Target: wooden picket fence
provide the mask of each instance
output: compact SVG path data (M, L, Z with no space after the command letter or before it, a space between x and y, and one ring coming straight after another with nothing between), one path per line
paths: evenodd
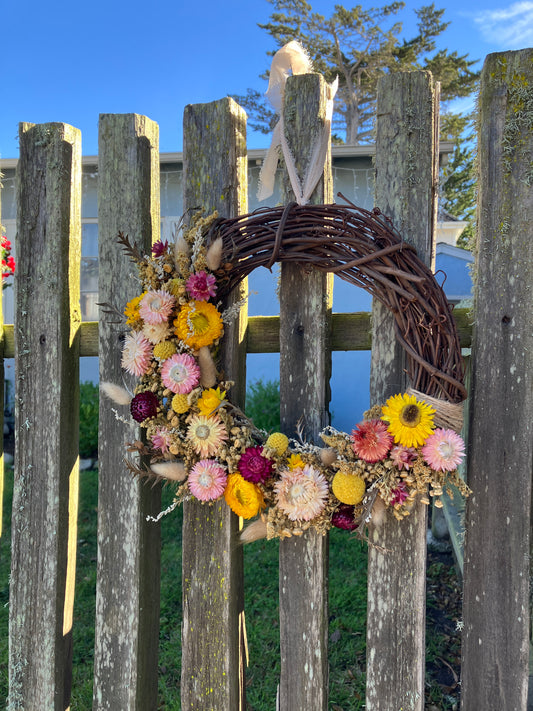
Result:
M467 507L464 577L462 708L471 711L526 709L529 637L529 537L532 461L533 253L531 179L533 51L489 55L484 66L479 106L479 239L475 277L476 301L469 417L468 478L474 493ZM81 174L80 131L64 124L21 125L18 173L16 312L15 329L4 328L4 355L16 359L16 452L12 526L12 562L9 633L10 711L69 708L78 486L78 356L99 354L101 380L120 383L120 326L102 317L99 324L81 324L79 300ZM145 519L160 512L160 490L134 482L122 463L124 444L136 437L136 428L117 419L103 398L100 406L98 543L93 710L146 711L157 708L160 553L160 526ZM183 605L181 709L236 711L244 708L243 548L236 544L239 522L225 504L211 507L186 503L183 528ZM282 265L280 319L248 319L245 310L225 335L222 362L227 376L236 381L233 399L244 402L245 352L280 349L282 428L291 433L302 414L313 437L326 424L331 350L369 347L369 318L352 315L331 316L331 278L293 265ZM388 520L372 534L368 571L367 710L423 709L427 507L419 505L405 521ZM376 203L428 264L432 261L437 188L438 90L428 72L384 76L380 83L377 114ZM99 300L120 306L136 295L131 265L115 241L120 229L147 249L159 235L158 125L141 115L100 115L98 171ZM328 707L327 538L310 533L280 543L280 617L281 671L278 697L270 706L285 711L325 711ZM187 106L184 119L184 208L200 205L228 217L247 212L245 113L229 98L211 104ZM308 139L324 122L325 81L318 74L289 79L285 102L285 126L301 174L305 173ZM373 307L371 401L380 401L406 387L403 358L392 337L391 314ZM330 158L311 202L332 202Z

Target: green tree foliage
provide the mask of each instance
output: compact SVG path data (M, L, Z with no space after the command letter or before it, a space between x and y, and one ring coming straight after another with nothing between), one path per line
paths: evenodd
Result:
M79 440L79 453L81 458L92 458L97 456L98 452L98 435L99 413L99 386L89 381L80 384L80 417Z
M279 430L280 426L280 398L279 381L269 381L263 382L262 378L250 383L247 389L245 411L247 416L252 419L254 423L259 429L263 429L268 432Z
M316 69L330 82L338 75L339 87L336 98L334 120L335 141L357 144L371 141L377 82L383 73L416 69L429 69L441 84L441 98L446 100L469 95L473 90L479 74L471 70L473 63L468 58L446 50L435 52L435 39L445 31L449 24L442 21L444 10L437 10L434 4L415 10L418 19L416 36L400 40L403 25L395 18L405 7L405 2L394 2L379 8L364 8L358 5L349 10L338 4L329 18L314 12L312 6L304 0L267 0L275 7L268 23L258 25L270 34L277 48L268 54L273 55L277 49L292 40L297 40L308 52ZM269 133L276 119L261 93L254 89L248 89L246 95L234 98L249 111L251 128Z
M469 223L458 240L458 246L472 250L475 230L476 190L475 157L475 150L473 144L473 120L471 115L462 115L450 113L446 113L441 116L441 136L443 140L452 141L454 145L454 149L446 165L442 168L440 177L441 193L439 197L440 207L449 214Z

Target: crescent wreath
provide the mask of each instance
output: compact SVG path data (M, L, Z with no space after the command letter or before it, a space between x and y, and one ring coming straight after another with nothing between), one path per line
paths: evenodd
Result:
M132 474L147 480L172 482L176 489L172 506L160 515L193 498L208 506L221 500L244 519L255 519L241 534L242 540L300 535L310 527L323 534L332 526L363 533L370 519L377 525L388 508L399 521L410 513L416 499L442 507L440 496L453 485L465 496L471 493L456 469L464 456L464 443L459 435L461 403L466 396L459 342L449 304L434 276L378 209L369 212L346 201L348 205L285 205L230 219L196 213L171 243L157 241L149 254L142 254L122 232L117 239L136 264L141 284L140 293L125 306L124 315L128 329L122 347L122 368L137 379L133 393L116 384L103 383L103 391L119 405L128 406L133 419L145 430L144 440L131 443L127 449L141 456L141 461L125 460ZM327 427L321 433L322 446L276 432L263 432L231 400L231 386L218 368L217 357L226 324L237 315L240 305L223 310L226 295L257 266L271 267L276 262L292 261L332 273L370 292L394 314L396 338L405 351L412 388L370 408L349 434Z

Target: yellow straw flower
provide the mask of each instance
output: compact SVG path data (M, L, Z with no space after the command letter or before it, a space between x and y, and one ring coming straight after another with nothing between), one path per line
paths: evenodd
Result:
M415 395L398 394L388 399L382 410L382 419L389 423L388 430L393 437L396 443L406 447L417 447L423 444L433 430L434 426L433 417L435 410L430 406L416 399Z
M126 322L127 325L134 325L141 321L139 310L139 305L142 298L147 294L144 292L130 301L125 305L124 313L127 319Z
M235 514L246 519L254 518L265 505L262 493L256 485L244 479L238 471L228 476L227 484L224 496L227 504Z
M204 301L191 301L180 309L177 319L174 320L175 331L178 338L192 348L197 350L204 346L209 346L223 334L223 326L221 316L214 304Z
M226 393L225 391L221 391L219 386L215 389L211 388L204 390L197 403L199 409L201 414L207 417L214 412L225 398Z
M298 468L303 468L305 466L305 462L301 458L300 454L293 454L288 458L287 465L290 470Z

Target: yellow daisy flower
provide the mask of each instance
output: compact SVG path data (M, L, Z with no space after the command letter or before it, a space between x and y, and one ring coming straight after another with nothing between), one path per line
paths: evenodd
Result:
M228 505L234 513L246 519L254 518L265 505L262 493L256 485L244 479L238 471L228 476L227 485L224 493L224 497Z
M417 447L423 444L433 430L434 426L433 417L435 410L427 404L416 399L415 395L398 394L388 399L382 410L382 419L389 423L388 430L392 435L396 443L406 447Z
M175 332L179 339L195 350L197 350L204 346L209 346L223 334L223 326L221 316L213 303L202 301L191 301L180 309L177 319L174 320Z
M226 393L225 391L221 391L219 386L215 389L211 388L204 390L197 403L197 405L201 414L207 417L214 412L225 398Z

